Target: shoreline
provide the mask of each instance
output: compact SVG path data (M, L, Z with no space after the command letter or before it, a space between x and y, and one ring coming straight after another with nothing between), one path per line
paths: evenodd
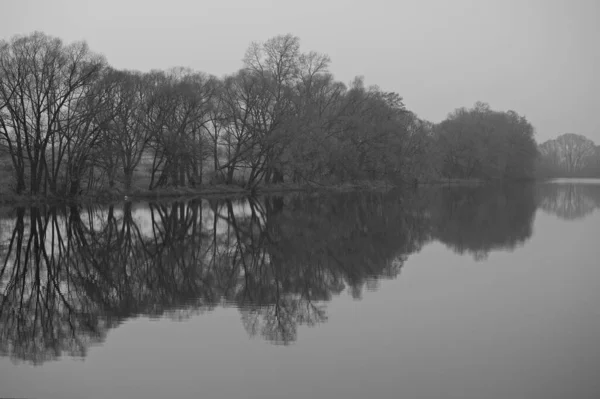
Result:
M9 205L62 204L111 203L129 201L168 200L189 200L199 198L235 198L282 193L299 192L344 192L369 190L370 191L390 190L401 186L382 182L369 182L365 183L328 185L308 184L280 184L266 185L249 188L233 185L210 185L199 187L169 187L152 190L136 188L129 190L117 189L108 189L76 196L35 195L25 194L6 193L0 192L0 205Z
M338 193L358 191L387 191L400 188L411 189L419 187L457 187L461 186L470 187L496 183L499 181L487 181L479 179L456 179L435 179L419 181L415 184L405 183L396 184L382 181L371 181L352 183L328 184L296 184L288 183L265 185L249 188L233 185L208 185L200 187L169 187L152 190L137 188L126 190L117 188L98 191L74 197L70 196L38 195L7 193L0 192L0 205L87 204L93 203L106 204L127 201L165 201L222 198L239 198L243 197L295 192L304 192L308 193L321 192L329 192Z

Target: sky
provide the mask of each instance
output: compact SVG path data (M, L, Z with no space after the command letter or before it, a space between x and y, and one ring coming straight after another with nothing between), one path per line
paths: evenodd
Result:
M16 34L26 34L38 30L68 42L86 40L93 51L104 54L112 67L145 71L182 66L219 76L233 73L241 67L245 50L252 41L264 41L276 35L290 33L300 38L302 51L315 51L328 54L332 60L330 70L338 80L348 83L356 76L364 76L366 85L378 85L382 90L398 92L403 98L407 107L421 117L437 124L456 108L473 106L476 101L488 102L494 110L513 110L527 117L536 129L536 138L540 143L567 132L586 135L600 145L600 0L377 0L361 1L305 0L301 1L273 0L0 0L0 38L7 39Z

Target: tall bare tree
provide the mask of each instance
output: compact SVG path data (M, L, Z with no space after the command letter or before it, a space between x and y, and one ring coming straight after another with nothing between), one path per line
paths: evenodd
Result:
M42 187L46 187L46 182L55 178L57 174L48 172L60 167L64 148L70 140L65 137L66 126L71 122L72 108L77 106L77 102L98 77L105 63L103 58L89 51L86 43L82 42L65 45L59 39L38 32L25 36L17 36L8 41L0 41L0 104L4 104L0 111L0 127L1 145L7 148L13 162L17 192L22 193L29 185L29 191L33 194L39 193ZM53 163L53 168L48 167L48 163ZM56 181L51 181L52 185L56 187Z

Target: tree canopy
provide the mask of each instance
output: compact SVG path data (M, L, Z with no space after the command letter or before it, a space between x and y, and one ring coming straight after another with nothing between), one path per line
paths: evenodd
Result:
M491 179L520 179L533 177L537 152L533 126L522 116L513 111L503 112L491 110L488 104L479 102L471 109L460 108L451 113L448 118L437 126L437 132L440 148L440 170L443 175L449 177Z

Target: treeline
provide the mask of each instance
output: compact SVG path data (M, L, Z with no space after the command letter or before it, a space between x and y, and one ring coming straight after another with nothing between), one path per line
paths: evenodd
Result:
M539 146L540 155L537 167L537 175L544 178L549 177L600 177L600 147L591 140L585 136L571 133L567 133L560 136L555 139L546 141Z
M314 52L301 52L299 39L291 35L276 36L263 43L251 43L244 56L242 69L231 75L219 78L185 68L145 73L112 69L103 57L91 51L84 42L65 44L59 39L37 32L0 41L0 158L11 177L10 185L16 193L74 195L112 187L130 189L134 186L151 189L168 186L199 186L205 184L239 184L247 187L282 182L330 184L371 180L410 182L444 177L490 179L532 177L536 151L532 127L525 118L512 111L498 112L479 102L472 110L458 109L438 126L420 119L406 108L399 94L382 90L376 86L366 87L360 77L348 85L335 80L329 69L330 57Z

